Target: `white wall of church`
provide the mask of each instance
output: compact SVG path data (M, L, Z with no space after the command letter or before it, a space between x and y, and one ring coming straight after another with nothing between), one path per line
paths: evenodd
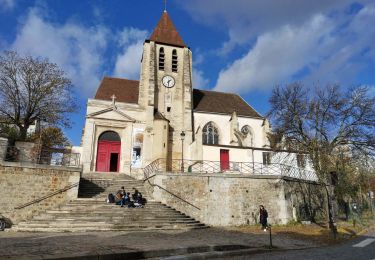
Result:
M231 133L230 129L231 125L230 122L231 116L229 115L209 114L211 113L194 112L194 125L196 130L199 127L203 128L207 123L211 121L215 123L218 129L219 133L219 145L230 145L231 137ZM263 119L252 118L238 117L239 131L243 126L248 125L252 128L253 134L253 147L257 147L262 148L267 145L268 145L268 141L264 129L263 123Z

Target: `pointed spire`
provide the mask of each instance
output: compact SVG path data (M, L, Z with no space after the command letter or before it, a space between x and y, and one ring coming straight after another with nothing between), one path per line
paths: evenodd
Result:
M186 46L175 27L171 19L166 11L164 11L157 25L149 39L149 40L161 43L169 44L181 47L186 47Z

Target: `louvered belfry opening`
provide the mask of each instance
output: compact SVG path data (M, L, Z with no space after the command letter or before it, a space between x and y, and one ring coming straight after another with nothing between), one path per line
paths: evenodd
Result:
M164 71L165 67L165 56L164 49L162 46L159 51L159 70L160 70Z
M178 60L177 51L174 49L172 53L172 72L178 72Z

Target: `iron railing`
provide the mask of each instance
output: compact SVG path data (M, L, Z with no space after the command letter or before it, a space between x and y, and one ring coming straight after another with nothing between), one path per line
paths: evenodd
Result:
M79 186L79 182L72 184L65 187L56 191L52 192L37 199L35 199L24 204L14 207L14 209L19 210L17 209L22 209L31 205L38 203L54 196L60 194L69 190L75 187L77 187Z
M71 151L66 149L46 148L39 149L36 147L29 149L23 149L18 147L12 146L0 146L0 161L2 160L8 162L20 162L37 164L55 166L76 167L80 167L80 154L76 153L72 153Z
M298 179L312 181L318 181L317 175L313 171L298 167L277 163L266 164L254 162L231 162L233 161L226 162L202 160L185 160L175 159L173 160L159 159L154 161L146 167L144 169L145 178L149 178L150 176L159 172L168 172L179 173L183 172L192 173L236 173L246 175L267 175L288 177Z

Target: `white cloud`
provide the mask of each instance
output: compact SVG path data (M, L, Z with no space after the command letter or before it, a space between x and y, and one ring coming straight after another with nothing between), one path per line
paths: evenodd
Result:
M227 68L221 71L215 89L223 91L245 92L253 88L273 87L275 82L279 82L288 78L306 65L318 59L319 52L310 53L316 45L324 45L330 39L324 36L331 31L332 26L328 20L322 16L316 16L304 26L300 27L284 26L278 30L261 35L258 39L254 47L243 57L237 60Z
M10 10L14 8L16 4L16 0L0 0L0 9L6 10Z
M40 9L32 8L22 25L11 48L18 51L20 53L34 56L47 57L50 61L55 63L63 69L72 80L81 93L89 96L93 96L93 91L97 88L101 75L101 70L103 62L103 51L106 49L108 30L104 27L99 26L95 27L85 27L81 25L68 22L62 25L58 25L48 21Z
M207 88L208 84L209 84L209 80L208 79L204 77L204 72L196 68L193 68L193 88L203 89Z
M351 16L344 14L332 16L319 14L313 17L305 23L300 25L284 25L275 30L266 32L258 36L256 43L245 55L232 63L220 72L215 89L223 91L248 92L255 88L271 88L275 85L298 79L316 83L333 82L352 84L362 67L367 65L364 57L373 60L375 29L367 25L375 23L375 5L368 5L357 13Z
M254 40L261 34L268 31L273 31L285 25L296 26L300 26L317 14L321 14L325 15L338 10L347 10L349 4L354 2L351 0L317 0L311 1L291 0L285 1L263 0L262 1L256 0L207 0L203 1L199 0L191 0L189 1L180 1L176 2L190 14L192 18L199 23L203 23L213 27L216 29L220 28L228 33L229 40L223 43L220 54L225 54L229 52L238 44L243 44L247 45L250 41ZM371 0L358 0L357 3L362 3L371 2Z
M144 30L140 30L135 28L125 28L119 35L118 42L122 48L122 52L117 56L116 61L115 68L114 72L115 76L128 78L131 79L139 79L144 40L147 38L148 32Z

